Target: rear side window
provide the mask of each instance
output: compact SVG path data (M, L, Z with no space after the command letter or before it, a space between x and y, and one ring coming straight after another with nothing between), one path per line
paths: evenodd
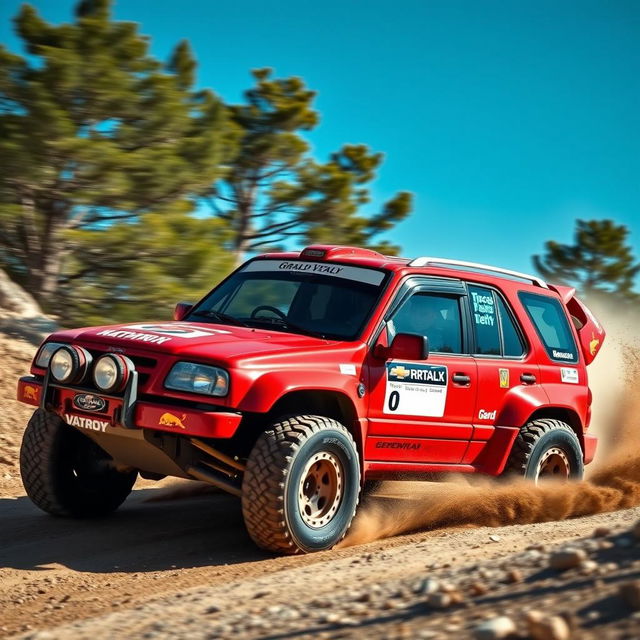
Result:
M578 351L566 316L560 302L554 298L530 293L520 292L519 296L541 339L550 358L558 362L569 362L574 363L578 361Z
M503 355L506 357L521 357L525 352L525 346L521 336L516 326L512 316L501 297L497 295L498 307L498 311L501 323L503 339Z
M493 290L482 287L474 286L469 286L469 291L471 302L471 309L476 339L476 354L501 356L500 335L499 323Z

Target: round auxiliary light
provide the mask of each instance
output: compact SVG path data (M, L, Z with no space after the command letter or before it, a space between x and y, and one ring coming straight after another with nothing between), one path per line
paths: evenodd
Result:
M119 354L108 354L99 358L96 362L93 372L93 378L96 385L101 391L108 392L120 392L126 385L134 368L133 364L130 359Z
M66 345L61 347L53 354L49 363L49 368L51 375L56 382L68 384L72 384L80 382L85 376L92 360L91 354L83 348L70 345Z

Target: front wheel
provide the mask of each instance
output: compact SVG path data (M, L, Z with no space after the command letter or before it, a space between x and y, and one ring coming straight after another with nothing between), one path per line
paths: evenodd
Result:
M319 416L296 416L277 423L260 435L248 459L242 487L242 510L248 532L258 546L271 551L290 554L318 551L331 548L344 537L355 514L360 492L360 468L357 450L351 435L344 426L334 420Z
M121 471L116 469L110 456L88 437L67 424L55 414L37 408L29 421L23 437L20 453L20 470L23 484L28 496L40 509L53 515L77 517L92 517L104 515L117 509L130 493L137 476L137 471Z
M551 479L563 481L582 479L584 472L583 455L579 440L570 426L561 421L553 419L538 419L527 423L521 430L514 444L504 474L519 475L537 483L542 480Z

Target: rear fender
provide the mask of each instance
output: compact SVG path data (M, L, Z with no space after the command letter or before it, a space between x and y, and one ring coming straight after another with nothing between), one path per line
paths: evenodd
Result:
M549 402L549 398L544 389L540 385L527 386L519 385L511 388L507 393L502 408L496 418L495 424L500 425L514 427L522 427L528 420L529 416L542 407L548 406Z

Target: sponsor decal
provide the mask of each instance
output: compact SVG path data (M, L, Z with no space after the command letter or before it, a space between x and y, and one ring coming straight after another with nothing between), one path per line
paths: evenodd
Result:
M384 273L367 268L341 265L329 262L325 263L290 260L274 260L262 259L253 261L242 268L242 272L289 272L309 274L316 274L352 280L378 286L384 278Z
M341 364L339 365L340 371L341 373L347 375L356 375L356 366L353 364Z
M391 368L390 374L393 378L402 380L409 376L409 369L407 369L402 365Z
M482 409L480 409L478 415L478 419L483 420L495 420L497 412L496 410L492 411L486 411Z
M446 366L393 362L386 365L386 386L383 413L390 414L443 417L445 408L447 392L448 371Z
M558 359L573 360L575 355L571 352L564 352L553 349L552 352L554 358Z
M110 423L106 421L88 418L71 414L64 414L63 418L68 424L72 426L94 431L105 432Z
M579 384L579 377L578 370L574 368L570 368L562 367L561 370L561 379L563 383L575 384Z
M595 339L595 335L592 331L592 338L589 344L590 352L591 356L595 356L600 344L600 340L596 338Z
M386 442L380 441L375 444L376 448L402 449L405 450L417 450L421 448L421 443L409 442L400 442L396 441Z
M509 388L510 384L509 383L509 369L499 368L499 384L500 388Z
M483 295L473 291L471 293L472 299L474 318L476 325L492 326L496 325L496 316L493 295Z
M213 328L204 327L194 328L188 325L172 324L167 323L165 324L144 324L128 325L126 328L149 332L166 336L187 339L200 338L220 334L229 334L230 332L226 330Z
M38 401L38 388L30 385L25 385L23 389L23 397L25 400L29 400Z
M102 397L91 394L76 394L73 399L73 405L84 411L93 412L103 411L106 407L107 403Z
M155 344L162 344L169 341L174 337L189 339L211 336L217 334L227 334L231 332L219 329L195 329L189 326L169 324L138 324L136 325L129 325L122 329L106 329L99 332L95 335L138 341Z
M183 429L186 429L184 422L186 419L186 414L182 414L182 418L179 418L173 414L166 412L160 418L158 423L160 427L161 426L179 427Z

